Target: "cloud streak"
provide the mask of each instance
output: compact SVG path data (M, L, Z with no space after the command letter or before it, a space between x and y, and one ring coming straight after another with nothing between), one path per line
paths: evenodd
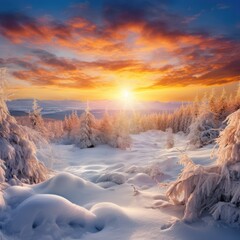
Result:
M117 1L103 1L97 16L94 11L90 0L89 4L81 5L79 11L75 11L73 15L59 20L52 17L40 16L33 17L24 13L14 12L0 13L0 36L9 41L9 45L26 47L25 55L12 57L1 56L0 65L9 67L14 78L34 85L45 86L54 86L89 89L105 87L112 87L117 83L128 76L132 81L143 82L142 88L155 89L163 87L186 86L193 85L200 86L222 85L232 82L239 81L240 71L240 44L238 39L210 34L209 30L189 27L192 23L202 17L202 10L190 16L183 16L168 9L172 1L162 1L160 5L158 1L136 1L115 0ZM219 5L218 9L225 9L225 6ZM135 79L138 75L142 79Z

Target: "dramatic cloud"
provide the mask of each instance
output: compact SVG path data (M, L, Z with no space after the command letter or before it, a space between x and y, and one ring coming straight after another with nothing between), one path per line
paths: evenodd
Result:
M101 87L112 87L128 80L134 88L134 81L137 89L157 89L163 87L186 86L192 85L201 86L222 85L239 80L240 72L239 65L240 44L238 39L230 34L215 34L209 29L193 25L205 17L206 9L199 9L193 13L186 15L179 11L172 10L171 6L175 6L175 1L159 1L155 0L129 1L122 0L110 1L101 1L97 4L92 0L87 2L70 6L66 11L67 15L59 17L48 15L32 15L21 12L0 12L0 38L7 40L9 49L13 46L22 49L15 56L13 52L9 56L2 54L0 60L0 66L7 66L14 78L38 86L55 86L90 89ZM217 11L230 9L231 5L217 4L210 6Z

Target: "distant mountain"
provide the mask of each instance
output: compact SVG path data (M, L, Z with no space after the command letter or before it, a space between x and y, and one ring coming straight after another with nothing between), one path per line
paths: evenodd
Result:
M75 100L39 100L38 104L43 108L42 113L45 118L63 119L65 115L69 115L75 109L80 115L86 107L86 102ZM155 101L153 102L137 102L134 106L134 110L146 113L149 113L166 111L172 112L183 104L179 102L161 102ZM93 101L89 102L90 109L96 117L101 117L106 108L111 114L122 109L121 102L113 101L102 100L100 101ZM32 107L33 99L18 99L16 100L8 101L7 104L10 111L13 116L25 116L31 111Z
M43 114L54 112L57 112L68 109L79 109L84 108L84 106L85 104L80 101L72 100L39 100L38 102L39 106L43 108ZM27 112L31 111L33 102L33 99L19 99L15 100L9 101L7 103L9 109L12 110L18 110Z
M26 116L29 114L24 111L10 110L10 114L13 116Z

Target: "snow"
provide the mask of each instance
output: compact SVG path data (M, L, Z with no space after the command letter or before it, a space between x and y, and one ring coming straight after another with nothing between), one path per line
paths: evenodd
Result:
M175 180L183 168L178 162L180 154L186 148L188 140L183 134L174 134L174 148L166 149L167 132L152 130L132 136L132 145L130 149L124 150L112 148L106 145L101 145L88 149L80 149L73 145L52 144L53 160L52 166L54 170L53 177L39 184L34 185L12 186L4 190L3 213L0 218L0 226L2 230L3 238L10 239L76 239L92 240L97 239L141 240L146 239L183 240L202 239L209 240L216 239L221 240L225 239L232 240L239 239L239 229L230 227L220 221L216 221L210 216L205 216L199 221L189 224L179 220L183 215L183 207L171 205L165 197L166 185L169 181ZM212 166L214 160L210 158L213 145L207 145L200 149L186 151L194 163L208 166Z

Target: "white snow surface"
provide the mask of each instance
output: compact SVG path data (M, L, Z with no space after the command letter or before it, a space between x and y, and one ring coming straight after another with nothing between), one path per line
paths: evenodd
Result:
M52 167L55 171L52 178L40 184L8 187L3 193L1 200L0 229L1 227L0 239L43 239L49 240L54 239L115 240L146 240L156 239L173 240L238 240L240 235L240 230L229 226L223 223L215 221L210 216L206 216L197 222L190 224L185 223L180 220L183 213L183 208L169 204L165 196L166 184L171 181L176 179L182 168L178 163L179 151L186 149L187 139L183 134L174 134L175 146L170 149L165 149L167 136L164 132L154 130L132 136L132 145L130 149L122 150L103 145L88 149L80 149L72 145L52 145L53 159ZM210 158L213 145L209 145L203 148L187 152L194 162L204 165L211 165L214 160Z

